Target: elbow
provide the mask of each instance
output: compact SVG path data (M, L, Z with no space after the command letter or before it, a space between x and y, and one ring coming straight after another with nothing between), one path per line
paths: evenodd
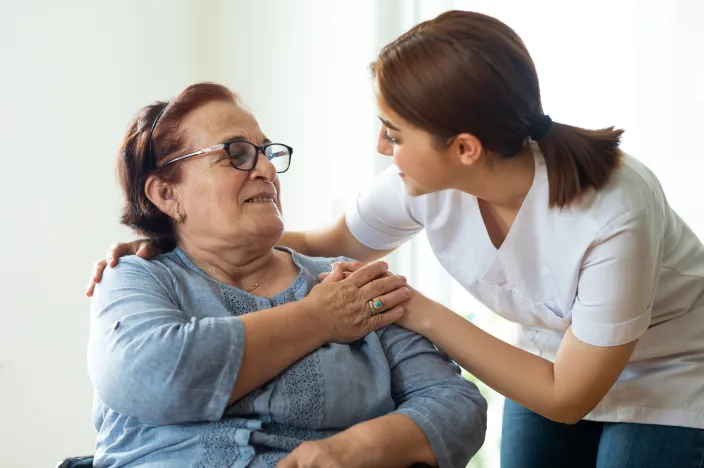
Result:
M568 425L575 425L586 417L593 409L595 405L588 405L580 404L580 402L571 401L560 404L556 404L549 412L549 414L543 415L552 421Z
M199 419L183 411L180 397L176 395L165 392L156 393L153 388L148 392L134 392L117 389L107 390L96 387L96 394L107 407L119 414L136 418L145 423L156 425L168 425L194 422Z
M158 383L151 381L145 381L137 376L119 370L109 366L99 371L91 372L91 378L95 393L102 403L111 410L122 415L136 418L146 423L158 425L167 425L194 421L195 419L184 411L187 406L184 399L169 382Z
M444 410L437 410L431 417L436 428L443 428L437 432L439 437L438 444L433 448L445 447L435 454L439 466L464 466L474 457L484 444L486 437L488 414L488 405L486 399L473 384L467 382L460 388L456 388L441 397L437 396L435 401L439 401ZM449 454L449 459L445 459L439 454L444 453Z
M563 424L570 425L574 425L581 421L584 416L574 415L569 414L567 415L563 415L554 419L554 421Z
M94 382L94 390L98 398L111 410L122 415L136 418L146 423L158 425L172 424L179 422L174 417L171 405L165 395L160 398L155 396L152 388L148 392L140 391L131 391L129 386L125 386L121 387L113 382L107 381L101 382Z

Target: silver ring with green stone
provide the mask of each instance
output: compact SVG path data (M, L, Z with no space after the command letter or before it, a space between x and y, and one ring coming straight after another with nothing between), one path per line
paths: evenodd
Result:
M380 298L368 301L369 306L371 311L373 315L377 314L383 311L384 307L383 301Z

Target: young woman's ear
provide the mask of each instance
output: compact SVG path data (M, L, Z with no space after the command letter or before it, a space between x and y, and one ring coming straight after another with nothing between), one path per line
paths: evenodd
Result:
M451 145L452 149L457 156L460 162L465 165L472 165L480 158L484 151L483 145L477 137L468 133L461 133L455 137Z
M184 219L185 215L182 211L179 195L174 184L165 181L160 177L151 174L145 184L145 193L147 197L159 210L168 215L175 220L180 221Z

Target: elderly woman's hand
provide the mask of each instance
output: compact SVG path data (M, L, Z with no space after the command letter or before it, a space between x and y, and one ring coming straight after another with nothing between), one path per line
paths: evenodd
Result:
M141 239L130 242L120 243L116 243L110 246L105 258L100 260L95 263L86 291L88 297L92 296L96 285L102 278L103 272L107 266L113 267L117 265L118 259L123 256L132 255L137 255L145 259L150 259L162 253L149 239Z
M342 457L334 445L324 438L323 440L305 442L300 445L292 452L277 464L277 468L343 468Z
M310 308L320 319L327 341L341 343L353 342L378 329L389 325L403 316L403 308L399 305L410 297L411 292L404 277L388 274L388 265L383 262L375 262L359 268L354 272L346 276L342 266L338 264L333 266L333 271L319 284L315 286L304 300L310 304ZM381 304L376 309L375 304Z
M437 309L440 305L422 294L407 284L406 286L411 292L407 300L402 303L404 312L402 317L394 322L398 325L422 335L425 335L433 314L437 314ZM362 268L365 264L358 262L338 262L336 265L342 269L345 279ZM319 280L323 281L332 273L326 272L319 275ZM385 276L391 276L394 274L388 271Z

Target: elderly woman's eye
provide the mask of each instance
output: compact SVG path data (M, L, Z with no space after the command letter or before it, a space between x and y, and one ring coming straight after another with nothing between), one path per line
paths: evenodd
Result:
M233 164L238 165L244 164L248 162L249 158L249 153L245 152L236 152L230 154L230 158Z

